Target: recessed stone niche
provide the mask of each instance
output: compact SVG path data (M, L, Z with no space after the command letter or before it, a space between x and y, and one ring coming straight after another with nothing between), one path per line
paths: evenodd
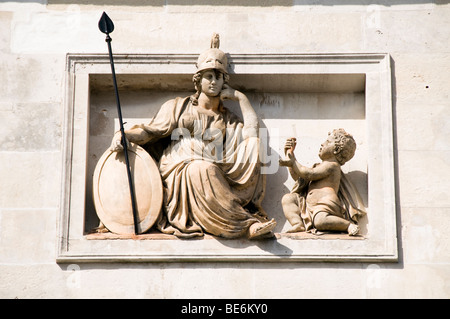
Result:
M153 231L136 237L90 233L99 223L92 200L92 176L98 160L109 146L113 135L118 129L117 111L108 56L69 54L67 58L67 98L65 104L64 174L62 189L57 262L140 261L184 262L227 261L290 261L397 261L397 242L396 233L390 59L388 54L246 55L230 55L231 86L244 92L250 99L266 136L264 140L268 162L266 166L267 187L263 206L268 214L278 221L275 239L253 241L244 239L236 240L221 239L211 236L193 240L182 240ZM343 170L354 183L361 194L369 214L361 222L361 236L334 235L284 234L290 225L284 217L280 203L282 196L290 191L294 183L286 169L278 166L278 159L282 154L284 141L289 137L297 137L296 157L308 167L320 161L317 155L320 145L326 139L328 131L342 127L353 135L357 143L355 158L343 166ZM148 121L165 101L180 96L184 97L193 93L192 76L197 55L118 55L114 57L125 127ZM239 114L238 106L230 101L226 106Z

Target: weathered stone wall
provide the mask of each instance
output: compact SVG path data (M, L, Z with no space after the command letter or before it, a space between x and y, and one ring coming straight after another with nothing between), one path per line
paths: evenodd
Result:
M0 248L0 298L45 298L136 297L153 298L206 297L229 298L367 298L390 297L413 298L448 298L450 294L450 236L447 230L450 225L450 162L449 90L450 76L450 6L448 1L405 0L399 1L316 1L301 0L285 1L223 1L217 6L210 6L204 1L159 0L126 2L111 0L73 2L64 0L0 2ZM103 35L98 31L97 23L103 10L114 20L113 47L115 53L200 53L214 31L221 34L221 49L230 53L362 53L382 52L391 54L394 131L394 145L399 253L399 263L293 263L111 264L59 264L55 263L57 227L60 208L62 160L63 110L65 95L66 53L107 53Z

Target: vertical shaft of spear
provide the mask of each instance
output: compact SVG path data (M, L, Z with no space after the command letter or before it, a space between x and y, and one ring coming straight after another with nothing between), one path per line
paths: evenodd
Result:
M139 234L138 233L138 218L136 205L136 201L131 172L130 163L129 165L128 149L123 123L121 108L117 83L112 52L111 43L112 39L109 35L114 29L114 25L112 21L104 11L99 22L99 28L101 32L106 34L106 38L105 41L107 42L110 62L116 99L117 109L119 120L121 136L121 141L125 158L128 180L131 198L132 210L133 215L134 231L135 235Z

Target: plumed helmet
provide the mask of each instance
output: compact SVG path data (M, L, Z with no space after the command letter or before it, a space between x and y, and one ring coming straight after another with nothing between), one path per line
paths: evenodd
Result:
M227 57L225 53L219 49L220 43L219 34L214 33L211 40L211 48L200 54L196 64L197 71L201 71L211 69L216 69L228 75L228 61Z

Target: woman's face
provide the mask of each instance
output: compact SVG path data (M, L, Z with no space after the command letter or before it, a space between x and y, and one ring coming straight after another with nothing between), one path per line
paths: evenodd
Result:
M208 70L203 73L201 80L201 91L208 96L215 96L219 95L222 90L224 83L224 78L222 73L220 72L216 72L213 70Z

